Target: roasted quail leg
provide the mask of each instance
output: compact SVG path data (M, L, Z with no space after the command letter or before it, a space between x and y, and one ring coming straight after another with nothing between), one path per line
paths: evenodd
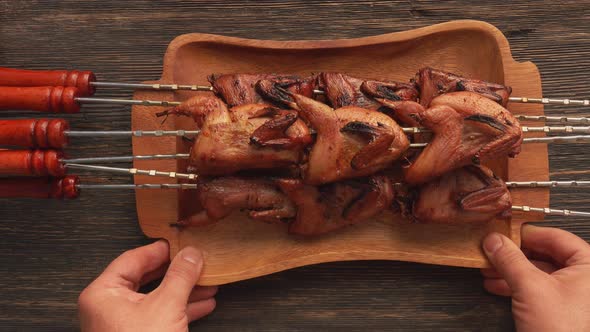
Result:
M394 101L411 100L417 100L418 92L413 85L395 82L383 82L371 80L364 80L339 73L327 72L319 74L319 87L323 89L327 99L331 106L336 109L346 106L354 106L372 110L376 110L382 106L373 98L382 98Z
M213 88L214 93L221 98L231 107L247 104L252 104L266 102L274 102L279 105L283 105L290 101L288 95L283 94L276 88L281 88L290 92L305 95L311 97L317 84L317 80L314 76L302 78L295 75L254 74L224 74L222 75L212 75L208 78Z
M504 182L495 176L492 171L482 166L476 166L470 165L450 172L438 178L419 187L413 204L412 215L418 222L433 223L445 223L452 224L486 222L496 218L508 219L511 215L511 198L510 193Z
M414 80L420 91L420 104L426 107L430 106L430 102L436 97L442 94L457 91L467 91L477 93L496 102L504 107L508 104L508 99L512 91L511 87L506 86L499 84L473 79L466 78L450 73L427 67L421 69L417 74Z
M388 178L381 176L372 176L372 177L327 184L318 187L305 184L302 180L288 179L282 179L277 181L280 188L294 203L297 209L296 219L289 226L289 233L309 236L322 234L336 230L346 226L364 222L376 216L389 207L392 203L394 194L392 185Z
M274 184L273 180L265 178L237 177L199 177L197 181L197 196L203 210L198 213L178 222L173 226L201 226L216 222L239 210L246 210L250 218L266 222L288 221L296 216L296 208L289 198Z

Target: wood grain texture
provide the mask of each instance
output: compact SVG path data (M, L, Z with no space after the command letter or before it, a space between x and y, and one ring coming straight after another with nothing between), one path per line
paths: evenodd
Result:
M264 275L300 266L335 261L386 259L468 267L488 267L480 245L482 238L492 231L502 232L519 244L521 223L542 220L538 214L516 214L509 223L500 220L470 225L417 224L408 222L397 215L385 213L368 222L311 239L289 235L285 224L270 225L251 221L243 214L236 214L213 225L182 230L169 226L170 222L198 212L194 191L139 191L135 195L140 226L149 237L167 239L173 249L171 255L187 245L198 246L204 251L205 265L200 285L219 285ZM461 20L403 32L361 38L324 41L277 41L242 39L206 34L186 34L173 39L165 54L162 78L156 83L207 84L206 77L213 73L269 73L281 72L305 75L316 72L343 72L358 77L382 80L408 81L424 65L470 77L510 85L516 95L541 97L541 82L537 68L530 62L520 63L513 60L506 38L494 27L481 21ZM524 145L520 155L512 161L502 157L490 165L497 174L507 180L548 180L548 164L546 144ZM163 124L155 115L163 108L134 106L132 110L132 130L149 129L194 129L194 120L184 117L177 117ZM164 140L157 138L133 138L133 154L189 153L189 146L181 139L172 137ZM513 200L515 205L547 206L549 202L549 189L528 188L514 191ZM133 98L152 100L184 100L204 92L171 92L137 91ZM135 161L135 168L186 172L186 162L154 160L149 162ZM519 114L542 115L542 105L528 104L508 106ZM152 177L137 177L136 182L148 184ZM163 177L160 182L171 181Z
M545 96L590 97L589 2L514 1L510 2L434 1L284 1L104 1L5 1L0 1L0 65L14 68L94 70L102 80L138 82L160 78L165 47L177 35L192 32L212 33L247 38L290 40L297 39L331 39L361 37L411 29L455 19L475 19L488 21L506 34L516 61L534 61L540 70ZM215 314L191 326L198 331L228 331L375 330L508 331L513 329L509 301L485 293L481 286L481 278L476 270L397 262L366 261L323 264L301 268L221 287ZM0 200L0 228L4 236L0 245L0 290L0 327L4 330L36 331L51 330L77 331L76 300L79 293L115 257L125 250L150 242L139 229L135 209L135 197L132 191L111 192L85 191L77 201ZM90 105L83 107L82 113L66 116L78 130L124 130L130 127L129 107ZM589 179L587 148L581 145L554 145L550 147L550 174L553 179ZM68 153L73 156L122 155L131 153L130 140L77 138L72 140ZM551 206L584 210L590 201L590 190L551 189ZM584 218L549 218L558 226L590 240L590 223ZM128 182L130 178L126 176L80 172L85 182ZM581 114L579 108L545 107L548 115ZM132 93L102 89L97 96L129 97ZM3 112L2 117L39 117L38 112Z

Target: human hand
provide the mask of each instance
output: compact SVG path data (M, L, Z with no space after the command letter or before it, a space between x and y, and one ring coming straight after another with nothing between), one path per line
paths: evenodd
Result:
M558 229L525 225L522 229L522 251L507 237L493 232L484 239L483 248L494 269L482 269L485 289L494 294L512 297L512 310L516 328L519 332L568 331L590 331L590 245L580 238L569 232ZM523 252L527 252L527 257Z
M188 246L178 253L168 268L169 250L167 241L161 240L151 244L125 252L111 263L100 276L89 285L80 295L78 303L82 331L187 331L189 322L196 320L212 312L216 304L213 298L217 290L216 286L204 287L194 286L200 277L203 261L201 252ZM139 287L165 275L158 288L147 294L138 293Z

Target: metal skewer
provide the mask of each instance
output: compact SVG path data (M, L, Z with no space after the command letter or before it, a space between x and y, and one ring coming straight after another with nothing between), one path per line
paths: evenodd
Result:
M133 83L105 82L98 82L90 82L90 85L96 87L110 87L119 88L142 89L159 90L176 91L180 90L197 91L213 91L213 87L206 85L199 85L167 84L155 84ZM509 98L509 102L524 103L547 104L574 105L590 106L590 100L561 99L547 98L510 97ZM312 92L317 95L322 95L326 93L322 90L316 89Z
M67 164L66 166L70 168L93 170L98 170L116 173L122 173L136 175L143 175L164 177L196 179L197 174L190 174L171 172L165 172L154 170L144 170L133 168L120 168L100 166L91 165ZM177 185L161 184L133 185L127 185L78 185L77 188L98 189L197 189L197 184L188 185L183 187L182 184ZM590 213L586 212L561 209L542 208L526 206L518 206L512 205L512 211L533 212L539 212L547 215L570 216L579 216L590 217ZM533 181L528 184L534 183L536 187L540 182ZM569 181L570 184L576 181ZM584 184L590 181L583 181Z
M89 84L95 87L108 87L121 88L140 89L163 90L175 91L179 90L200 91L213 91L212 86L204 85L193 85L171 84L159 84L131 83L109 82L98 82L94 81Z
M585 187L590 186L590 181L568 180L570 181L520 181L504 182L510 188L520 188L527 187L525 188L548 187Z
M183 136L198 135L201 130L155 130L151 131L147 130L123 131L80 131L68 130L64 132L64 135L72 137L90 137L113 136L131 136L135 137L154 136L177 136L181 137ZM539 126L541 127L521 126L523 132L534 132L557 133L590 133L590 126ZM404 133L426 133L431 131L425 128L415 127L404 127L402 129Z
M553 121L563 123L579 123L590 124L590 118L586 117L573 117L551 116L538 116L518 115L514 115L518 120L541 121L551 122Z
M509 97L509 102L525 103L548 104L576 105L589 106L590 104L590 100L586 100L564 99L542 98L513 97Z
M112 162L128 162L136 160L146 160L169 159L188 159L190 155L188 154L157 154L153 155L141 155L125 156L103 157L78 158L66 159L61 160L65 164L77 163L89 163Z
M563 209L564 210L559 209L543 208L524 206L517 206L513 205L512 208L513 211L532 212L539 212L543 213L547 215L570 216L579 216L590 217L590 213L586 212L569 210Z
M183 178L196 179L197 174L189 174L173 172L165 172L154 170L145 170L134 168L123 168L103 166L89 165L71 163L67 163L66 167L74 169L93 170L103 171L115 173L120 173L136 175L144 175L160 177ZM509 187L514 188L530 187L534 188L539 187L579 187L590 186L590 181L582 180L571 180L567 181L508 181L504 183ZM403 185L400 183L393 184L397 186Z
M79 189L134 189L171 189L188 190L192 190L197 189L197 184L180 183L182 184L79 184L75 186Z
M125 136L142 137L153 136L157 137L164 136L178 136L180 137L192 135L198 135L200 132L200 130L173 130L169 131L165 130L156 130L150 131L146 130L124 131L78 131L68 130L63 132L65 135L71 137L90 137L113 136Z
M98 103L130 105L156 106L165 107L170 107L182 105L182 102L174 101L148 100L118 99L100 98L78 97L73 99L79 103ZM581 123L590 124L590 118L582 117L570 117L548 116L538 116L518 115L514 115L518 120L541 121L557 121L563 123Z
M64 167L72 169L93 170L102 171L121 174L141 175L161 177L177 178L193 180L197 179L197 174L182 173L172 172L166 172L154 170L145 170L134 168L123 168L103 166L94 165L90 165L71 163L66 163Z
M577 135L575 136L563 136L543 137L523 138L523 144L532 143L561 143L590 142L590 135ZM409 148L425 148L429 143L412 143Z
M143 155L125 156L103 157L78 158L72 159L65 159L61 161L67 164L105 162L126 162L136 160L170 159L188 159L190 154L156 154L154 155ZM579 135L575 136L561 136L532 138L523 138L523 144L532 143L561 143L584 142L590 142L590 135ZM429 143L412 143L408 146L411 148L425 148ZM553 185L548 184L544 185L541 181L539 186L565 186L565 182L547 182ZM577 182L580 183L584 183L583 185L587 185L584 182ZM516 184L513 186L516 187L520 185Z

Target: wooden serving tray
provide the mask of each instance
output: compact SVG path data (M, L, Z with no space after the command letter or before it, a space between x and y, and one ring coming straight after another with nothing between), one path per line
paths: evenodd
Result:
M543 220L543 215L515 213L511 221L493 221L488 223L447 225L409 223L394 215L385 215L376 220L311 239L301 238L287 234L286 225L272 225L247 219L244 215L236 214L213 225L180 231L168 225L182 216L200 209L192 192L171 190L136 190L136 198L138 218L142 230L148 237L168 239L172 255L188 244L204 250L205 260L204 273L199 283L205 285L222 284L259 276L300 266L331 261L360 260L398 260L468 267L484 267L488 264L480 248L482 237L492 231L502 232L520 244L520 229L523 222ZM535 65L529 62L519 63L512 58L508 42L503 34L493 26L480 21L454 21L414 30L356 39L317 41L275 41L243 39L205 34L185 34L174 39L166 50L162 76L157 83L208 84L206 77L212 73L291 73L304 75L322 71L340 71L357 77L408 81L422 66L429 66L475 78L506 84L512 87L514 96L540 97L542 93L540 75ZM526 144L518 158L487 163L506 181L548 180L548 158L546 144ZM194 126L190 118L170 118L164 123L153 115L163 109L158 107L134 106L132 110L132 129L189 129ZM133 154L186 153L190 146L176 137L154 138L133 138ZM543 207L549 205L549 190L539 189L512 189L513 204ZM134 99L171 100L185 100L198 92L177 92L137 91ZM186 168L185 161L135 161L136 168L183 172ZM542 105L512 103L509 107L512 112L520 114L543 115ZM135 183L174 183L175 179L137 176Z

